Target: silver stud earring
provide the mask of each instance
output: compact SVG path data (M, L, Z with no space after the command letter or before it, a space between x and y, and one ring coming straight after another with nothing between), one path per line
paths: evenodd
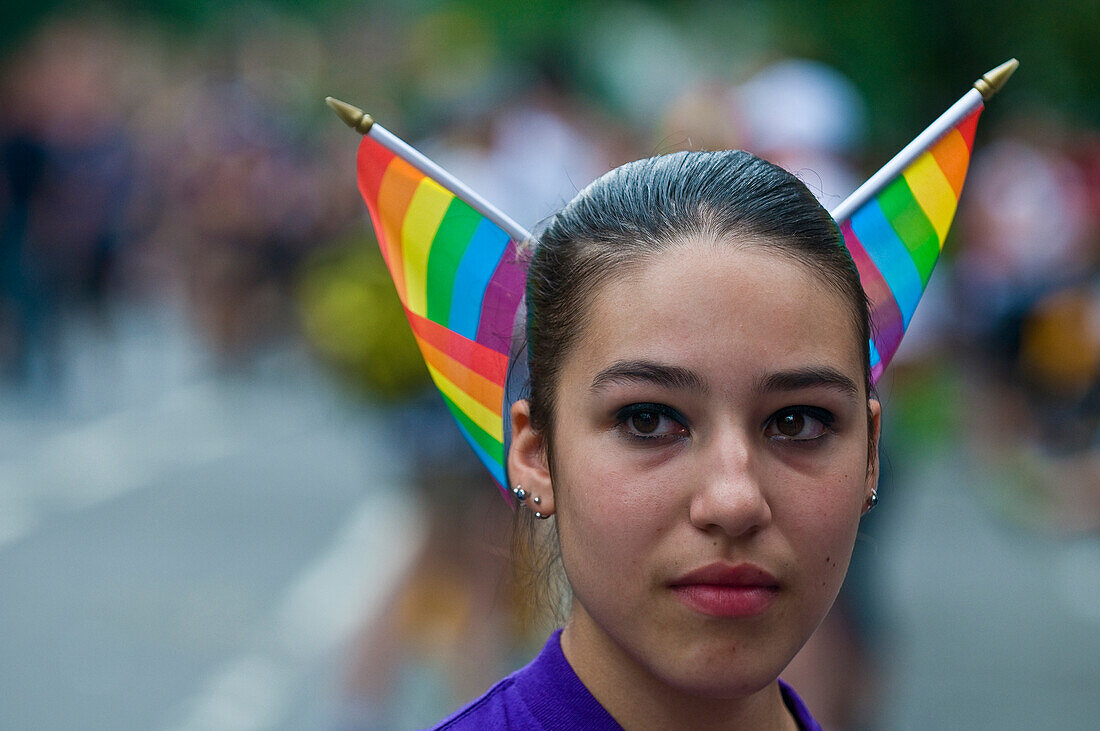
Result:
M533 502L536 506L541 504L541 499L538 495L533 498Z
M868 512L877 506L879 499L877 493L877 489L872 489L871 493L867 500L867 510Z
M518 501L522 502L526 499L528 495L527 491L523 489L521 485L517 484L512 490L513 494Z

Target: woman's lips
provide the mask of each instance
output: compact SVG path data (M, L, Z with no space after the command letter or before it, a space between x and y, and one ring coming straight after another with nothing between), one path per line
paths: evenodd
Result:
M766 611L776 599L780 590L779 582L769 573L760 567L750 564L734 565L715 563L692 571L674 580L670 586L675 597L691 609L710 616L723 617L752 616Z

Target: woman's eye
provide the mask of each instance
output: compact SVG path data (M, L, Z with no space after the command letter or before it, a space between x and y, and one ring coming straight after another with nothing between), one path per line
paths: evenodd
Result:
M822 437L829 431L831 425L835 419L831 414L823 410L809 407L795 407L782 410L774 415L767 425L765 432L767 436L784 440L799 441L807 441Z
M618 415L618 422L627 434L634 437L651 439L674 436L686 436L689 432L682 422L681 418L670 409L659 405L643 404L629 406L621 410Z

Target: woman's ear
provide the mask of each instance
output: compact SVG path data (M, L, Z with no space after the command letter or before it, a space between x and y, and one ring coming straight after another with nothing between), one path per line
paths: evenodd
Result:
M548 455L544 436L533 428L530 417L530 406L528 400L518 400L511 407L512 436L508 459L508 474L513 483L509 488L514 489L521 485L528 495L522 503L544 518L554 513L553 487L548 462Z
M866 485L866 506L873 506L872 494L877 494L877 489L879 477L879 443L881 432L881 404L877 399L871 398L868 402L868 461ZM871 508L867 507L864 512Z

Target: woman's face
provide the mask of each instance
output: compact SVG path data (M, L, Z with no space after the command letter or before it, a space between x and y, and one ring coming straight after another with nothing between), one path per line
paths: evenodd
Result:
M562 560L575 598L565 646L572 663L627 677L640 673L696 696L734 697L752 694L772 682L813 632L836 598L848 565L860 517L878 474L869 465L869 427L877 440L878 403L867 399L858 340L843 298L817 280L805 266L759 248L690 241L603 285L592 305L584 332L564 361L556 397L550 470L535 475L519 453L510 468L556 514Z

